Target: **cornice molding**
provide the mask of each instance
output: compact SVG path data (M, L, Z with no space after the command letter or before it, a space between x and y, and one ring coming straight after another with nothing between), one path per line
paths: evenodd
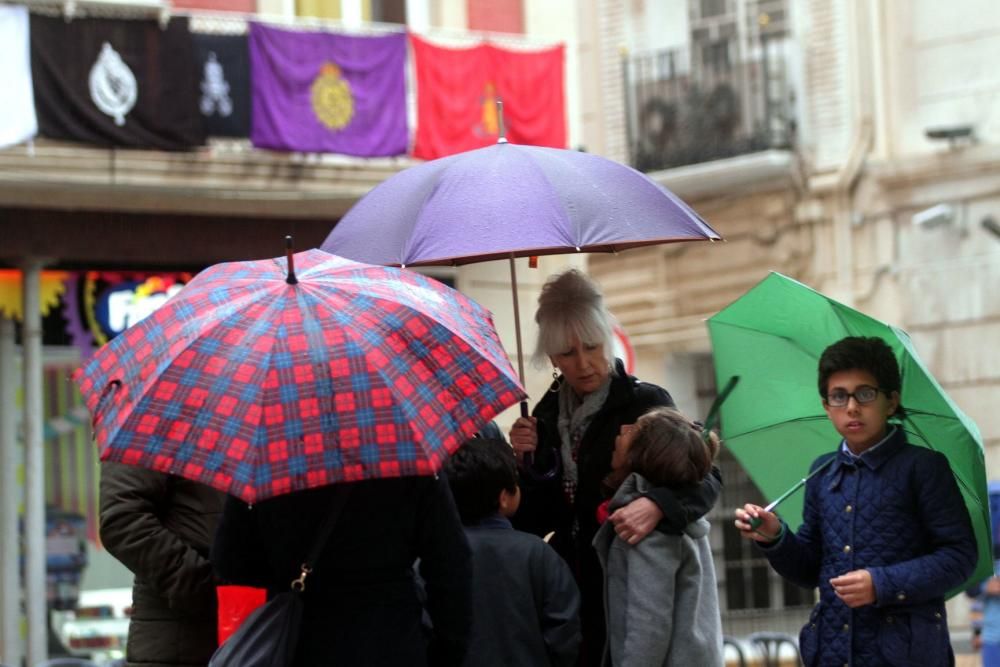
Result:
M276 153L228 144L182 153L91 147L39 140L32 146L26 145L0 150L0 207L46 208L194 214L260 215L282 217L331 219L342 216L355 202L375 186L416 161L409 158L358 159L341 156Z

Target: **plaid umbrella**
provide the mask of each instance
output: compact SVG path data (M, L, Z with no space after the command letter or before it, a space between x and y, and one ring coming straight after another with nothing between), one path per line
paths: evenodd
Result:
M160 309L101 348L76 375L91 414L102 458L187 477L252 502L293 491L345 481L435 473L449 454L499 412L525 396L486 310L452 289L411 271L355 263L314 249L286 258L220 264L205 270Z

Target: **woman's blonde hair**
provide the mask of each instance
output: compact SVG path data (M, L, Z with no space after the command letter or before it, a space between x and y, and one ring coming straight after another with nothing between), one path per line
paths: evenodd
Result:
M674 486L700 483L710 472L720 447L720 440L713 431L705 435L701 427L690 421L675 408L657 407L643 414L636 422L634 435L621 469L612 472L605 480L605 485L612 493L630 473L636 472L655 486Z
M538 336L532 360L536 367L544 367L551 357L567 350L570 340L576 335L585 346L603 346L605 359L613 367L613 318L605 307L602 293L596 284L579 270L571 269L548 278L539 297L535 320L538 325Z

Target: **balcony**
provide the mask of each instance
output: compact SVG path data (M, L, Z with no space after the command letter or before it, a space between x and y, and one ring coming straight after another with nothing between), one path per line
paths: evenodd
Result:
M626 93L627 134L630 164L641 171L651 172L777 149L791 149L795 139L794 95L789 79L786 51L789 42L783 39L761 40L746 58L730 60L729 53L735 49L714 44L709 48L674 49L626 56L623 65L624 88Z

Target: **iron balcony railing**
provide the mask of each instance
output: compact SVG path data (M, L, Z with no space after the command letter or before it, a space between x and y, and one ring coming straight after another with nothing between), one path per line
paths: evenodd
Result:
M629 154L631 165L642 171L652 171L699 163L771 149L791 149L795 138L794 97L788 74L787 39L759 42L751 56L741 62L728 63L728 57L715 58L711 64L695 63L688 48L625 56L623 64Z

